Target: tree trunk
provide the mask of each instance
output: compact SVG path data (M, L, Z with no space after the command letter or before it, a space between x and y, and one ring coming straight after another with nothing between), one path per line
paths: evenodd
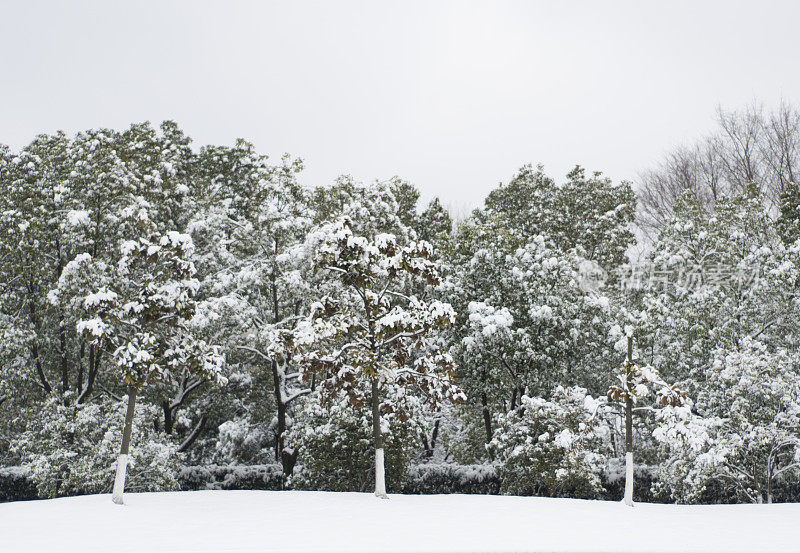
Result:
M88 373L86 385L83 389L78 398L77 403L80 404L84 403L92 392L96 377L99 368L101 356L101 350L95 345L91 345L89 352L89 360Z
M32 357L34 359L38 377L43 388L47 394L52 393L52 388L47 379L44 373L41 360L39 356L37 343L34 341L31 347Z
M632 370L633 364L632 357L633 339L629 335L627 343L626 376L627 390L625 398L625 457L626 463L625 482L624 503L629 506L633 506L633 487L634 483L633 464L633 445L632 422L632 412L633 408L632 399L630 392L632 384Z
M38 377L43 388L46 394L50 394L52 391L52 387L48 381L44 373L41 358L39 357L38 342L41 335L41 327L37 313L33 301L29 301L29 310L35 333L35 338L32 342L31 349L32 358L35 364ZM32 283L29 283L28 288L30 294L33 295L34 289Z
M201 433L205 425L206 419L206 415L201 415L200 419L193 429L189 435L179 447L178 451L182 453L187 451L195 441Z
M432 457L435 451L436 446L441 422L441 419L436 419L431 437L430 444L430 448L428 452L428 457Z
M63 310L59 308L58 313L59 339L60 352L61 388L62 397L65 404L67 403L65 396L69 389L69 369L67 347L66 343L67 341ZM63 256L61 251L59 238L57 236L56 241L56 246L58 253L58 259L55 279L57 282L63 272L64 264Z
M299 454L298 450L294 448L285 448L281 454L281 460L284 472L286 475L291 476Z
M385 481L384 458L383 439L380 421L379 398L379 393L378 378L377 375L372 377L372 397L373 435L376 453L375 458L375 496L382 499L387 499Z
M277 413L277 426L275 450L275 458L282 464L283 478L281 484L282 489L287 479L291 476L298 454L297 450L286 451L285 442L287 411L287 406L285 373L278 369L278 361L273 357L271 365ZM277 323L280 319L280 305L278 297L277 276L274 268L271 274L271 290L273 306L273 322ZM274 242L274 253L277 257L279 250L279 245L277 237ZM312 379L312 391L314 386Z
M433 457L437 441L441 420L440 418L437 418L435 422L430 440L425 432L420 433L422 438L425 457L429 458Z
M164 430L166 434L171 435L173 428L173 422L172 411L169 400L164 400L161 404L162 409L164 416Z
M133 420L135 411L136 391L133 386L129 386L128 393L128 403L125 421L121 451L118 460L116 474L112 496L113 503L121 505L124 503L123 498L130 442L131 438Z
M60 312L59 317L59 335L60 357L61 380L62 396L65 396L69 389L69 367L67 345L67 340L65 327L65 323L63 319L63 315Z
M83 388L84 370L85 344L85 340L81 339L79 352L77 361L78 363L78 373L76 381L76 392L78 396L80 396Z
M493 433L491 418L491 415L488 406L488 400L486 392L482 392L481 399L482 411L486 435L486 442L487 444L491 441ZM490 450L489 454L492 461L494 460L494 455Z
M282 378L277 364L277 360L273 359L271 365L277 413L277 423L275 453L275 457L282 465L284 481L291 475L289 464L293 466L290 457L284 456L286 424L286 407L283 389L285 383Z
M773 493L772 459L771 456L768 460L767 473L767 480L766 484L767 492L767 503L772 505Z

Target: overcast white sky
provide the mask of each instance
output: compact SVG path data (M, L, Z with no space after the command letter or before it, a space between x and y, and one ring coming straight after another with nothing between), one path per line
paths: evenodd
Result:
M544 163L547 172L560 178L576 163L618 179L632 179L677 144L690 142L712 129L715 106L739 107L756 99L769 106L783 99L800 104L799 2L377 2L202 2L52 2L0 1L0 141L19 149L38 133L106 126L123 129L133 121L175 119L198 144L229 144L243 136L273 158L286 151L307 161L304 182L322 185L347 172L364 181L398 175L417 184L426 200L436 194L457 213L480 204L486 192L525 163Z

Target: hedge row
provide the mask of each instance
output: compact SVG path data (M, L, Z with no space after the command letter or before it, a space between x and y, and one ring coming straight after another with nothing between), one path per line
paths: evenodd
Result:
M500 482L492 466L480 465L425 464L410 467L405 484L397 493L410 494L443 494L452 493L475 494L499 494ZM178 478L182 490L216 489L223 490L282 490L283 479L280 465L228 466L211 465L207 466L193 466L182 468Z
M266 465L213 465L184 467L179 473L178 480L182 490L202 490L206 489L221 490L282 490L283 477L281 465L274 464Z
M408 494L451 494L449 493L495 495L499 493L501 481L492 465L423 464L410 467L407 478L401 493Z
M452 493L475 494L498 494L500 486L500 482L492 466L476 465L426 464L411 467L404 486L396 493L413 494L441 494ZM277 464L268 465L232 466L216 465L182 467L178 477L181 490L281 490L283 486L283 478L281 466ZM36 487L24 467L0 468L0 502L37 499Z
M402 489L389 491L406 494L499 494L501 481L492 465L420 464L411 467ZM182 468L178 477L181 490L281 490L283 486L281 466L277 464L262 465L222 465L190 466ZM34 499L38 498L35 485L24 467L0 468L0 502ZM637 501L653 501L650 490L653 474L647 467L637 468L635 489ZM617 500L621 498L625 481L611 468L604 482L606 489L605 499Z
M30 477L28 469L24 467L0 467L0 503L14 501L34 499L38 499L36 486Z

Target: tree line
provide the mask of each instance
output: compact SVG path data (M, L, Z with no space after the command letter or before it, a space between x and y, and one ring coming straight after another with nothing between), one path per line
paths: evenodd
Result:
M0 146L0 464L27 466L43 496L109 491L116 478L133 490L174 489L179 465L280 463L286 488L392 491L412 463L494 464L504 493L599 498L607 482L621 473L632 486L634 451L639 469L651 471L653 496L679 502L797 500L800 450L800 352L798 342L800 267L800 193L796 182L800 118L791 105L773 111L720 112L719 132L694 148L675 150L659 167L643 175L637 188L576 167L559 182L536 166L525 166L488 194L482 207L454 222L438 198L421 207L417 188L399 178L364 184L345 176L318 188L298 184L303 161L286 156L274 163L247 142L196 148L174 122L41 136L17 152Z

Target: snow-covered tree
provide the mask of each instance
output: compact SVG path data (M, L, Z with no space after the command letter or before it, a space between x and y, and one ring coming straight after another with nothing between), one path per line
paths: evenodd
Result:
M544 174L541 166L534 169L530 164L521 168L509 182L490 192L486 199L486 208L480 217L496 218L507 232L521 243L525 243L536 236L543 235L559 249L564 252L574 249L581 257L594 261L609 273L626 259L626 250L635 241L630 225L634 218L636 199L629 183L615 184L597 172L587 177L585 170L578 166L568 174L566 182L560 185Z
M325 186L314 189L312 203L318 225L323 225L343 217L350 220L356 231L365 236L374 236L381 233L393 234L401 243L417 239L414 229L405 223L404 219L414 219L408 211L411 197L416 198L413 192L407 188L403 182L396 179L380 181L365 185L348 176L341 176L330 186ZM394 196L398 188L405 191L405 198L398 199Z
M779 209L780 213L776 222L778 230L781 236L786 244L791 244L800 239L800 183L796 182L788 182L780 197Z
M285 156L280 165L271 165L266 157L258 155L250 144L240 140L235 147L207 149L201 155L204 178L208 179L214 200L200 210L190 226L200 248L196 258L204 276L199 309L193 324L226 343L227 356L241 374L267 372L272 385L275 419L272 428L275 459L282 463L285 477L289 478L298 452L285 446L285 434L290 424L290 411L295 401L311 390L299 384L297 370L287 339L298 319L306 313L310 304L310 262L301 246L314 219L308 191L298 185L295 176L302 164ZM259 414L248 412L245 418L252 424L260 419Z
M561 252L549 246L543 236L535 236L530 242L510 252L501 247L494 249L490 243L480 249L462 266L455 269L455 274L448 282L447 294L459 308L460 316L456 327L459 343L456 350L468 395L481 403L487 442L491 440L491 420L493 411L505 412L515 409L521 396L546 396L559 384L586 385L600 392L605 376L596 372L596 366L607 348L604 338L607 332L608 302L605 298L587 293L581 289L578 272L581 259L573 254Z
M69 259L68 221L70 212L68 188L65 184L69 174L69 142L64 134L40 136L16 155L12 156L0 168L0 179L2 183L0 233L0 271L4 289L1 298L3 312L9 316L8 320L21 334L37 387L46 394L55 389L63 393L69 389L68 329L61 310L52 309L47 300L48 291L55 282Z
M731 199L720 198L710 214L692 197L686 197L674 207L676 216L654 245L649 261L652 267L645 276L654 280L644 295L642 306L645 317L641 348L646 351L650 362L671 380L686 381L688 389L703 382L715 348L721 345L733 347L743 335L757 338L775 347L795 348L800 343L794 322L798 316L797 281L797 260L792 250L781 243L774 226L752 190Z
M749 459L746 466L727 456L725 462L747 473L755 471L763 476L741 485L748 478L710 463L724 447L738 448L732 442L718 441L719 449L713 449L710 443L727 428L719 422L728 420L728 408L735 402L749 405L741 415L758 414L761 400L768 401L746 386L736 386L720 380L721 359L738 352L752 356L753 368L766 363L742 342L758 341L772 356L781 351L796 352L800 339L797 330L800 245L780 241L774 222L765 211L754 188L746 187L741 195L730 198L720 197L712 206L704 205L688 193L672 207L674 215L655 243L650 258L654 273L661 281L643 294L640 351L666 378L678 382L696 401L694 409L664 410L657 416L664 417L663 426L656 437L661 437L663 465L659 490L662 495L680 501L767 500L767 473L764 462ZM725 407L712 410L701 405L722 392L727 393ZM792 475L790 471L781 473L781 479ZM739 431L727 427L733 437ZM671 444L666 439L671 437L677 440Z
M442 205L438 197L432 199L416 220L416 229L419 239L427 241L433 245L435 253L440 256L445 255L450 255L453 247L453 222L452 218L448 212Z
M103 372L107 363L101 351L91 346L75 330L81 311L74 308L76 295L87 293L76 288L82 275L64 274L74 260L85 268L86 255L92 264L113 264L119 260L119 243L122 238L121 212L136 196L151 202L150 218L160 232L178 228L187 218L186 200L192 154L187 141L174 123L165 122L157 132L148 124L135 125L123 132L106 129L89 130L70 137L62 133L39 136L0 167L0 214L0 256L5 260L0 266L0 273L13 275L13 279L0 278L7 286L0 302L0 310L13 315L10 321L24 337L23 342L32 375L17 374L24 387L37 386L40 391L31 390L31 400L40 401L52 390L63 396L71 390L78 394L71 399L83 404L98 393L98 382L109 388L112 382L103 381Z
M607 365L612 356L605 341L611 321L609 298L583 286L582 270L588 263L613 279L613 271L625 258L625 252L634 239L630 226L635 208L635 198L628 184L615 185L597 173L588 177L580 167L571 172L560 186L538 169L526 165L511 181L490 192L483 207L458 225L448 263L445 298L453 304L459 315L450 340L457 346L453 351L462 367L460 377L476 410L480 410L487 442L491 440L493 416L515 409L522 395L546 397L558 384L586 386L595 395L603 392L608 384L608 374L596 367ZM490 322L484 329L480 323L482 309L492 313L507 313L505 328Z
M455 364L450 354L432 340L434 329L454 321L452 307L437 300L427 302L405 292L410 283L421 282L437 287L440 283L434 262L430 262L431 247L427 242L400 244L394 235L382 233L369 237L355 234L351 220L343 218L324 226L314 234L313 241L317 243L315 258L318 269L340 286L336 297L327 296L314 305L310 317L299 324L293 342L302 352L301 373L303 381L310 382L314 374L321 377L320 385L331 397L343 392L356 408L371 402L375 459L375 495L386 498L384 468L383 419L394 418L405 420L409 415L412 396L418 395L434 406L444 400L459 401L464 397L453 381ZM407 392L393 397L386 396L385 389L390 386L403 388ZM366 379L370 384L369 395L361 385Z
M89 342L109 351L127 388L128 404L113 494L114 503L122 504L137 391L147 385L160 382L173 382L184 379L210 379L222 384L226 381L222 373L223 360L215 348L196 338L186 326L195 311L195 296L199 283L194 277L195 270L190 258L193 246L190 236L172 231L162 234L153 232L145 201L128 209L129 228L139 230L139 237L122 243L120 261L116 267L107 267L107 273L96 290L84 297L83 304L88 316L78 323L78 330Z

